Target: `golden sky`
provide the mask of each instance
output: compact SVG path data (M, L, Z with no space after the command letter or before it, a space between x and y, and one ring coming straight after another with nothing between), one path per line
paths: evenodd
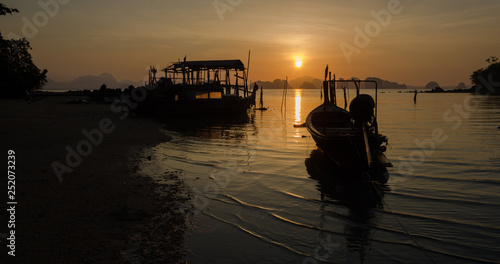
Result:
M165 0L89 0L85 1L69 0L11 1L3 0L6 6L19 9L20 13L1 17L0 30L4 37L25 36L30 42L35 63L41 68L49 69L48 77L57 81L69 81L78 76L111 73L119 80L127 79L135 81L142 81L150 64L163 67L186 56L188 60L240 59L247 65L248 50L251 50L250 80L273 80L287 76L292 79L306 75L321 78L326 64L339 77L376 77L409 85L423 86L433 80L444 86L456 86L460 82L470 83L469 76L474 70L487 65L485 59L491 56L499 56L500 32L500 0L353 0L349 1L331 0L302 1L296 0L185 0L181 1ZM296 57L302 57L303 64L299 69L295 63Z

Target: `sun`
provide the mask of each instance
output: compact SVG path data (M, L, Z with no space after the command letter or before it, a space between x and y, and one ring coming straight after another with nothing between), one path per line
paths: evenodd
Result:
M301 59L296 59L295 64L296 67L299 68L301 67L303 63Z

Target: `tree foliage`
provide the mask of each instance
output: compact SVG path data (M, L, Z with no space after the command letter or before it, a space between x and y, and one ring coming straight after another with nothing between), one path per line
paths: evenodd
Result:
M477 87L482 87L485 92L487 88L490 94L500 94L500 88L497 83L500 83L500 63L499 59L495 56L491 56L485 61L490 64L485 68L477 69L479 70L474 71L470 77L472 84Z
M17 9L13 8L9 8L4 5L5 4L0 3L0 15L3 15L15 13L20 12Z
M26 93L33 89L40 89L46 82L46 77L40 75L40 69L34 64L30 53L31 47L29 41L23 38L18 40L10 39L4 39L0 32L0 96L5 97L22 97L26 95ZM0 15L10 14L19 11L16 9L11 9L0 3Z

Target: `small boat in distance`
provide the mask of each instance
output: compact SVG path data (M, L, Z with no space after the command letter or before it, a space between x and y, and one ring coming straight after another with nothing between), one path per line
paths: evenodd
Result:
M251 92L247 81L248 71L240 60L186 61L186 56L183 61L176 62L162 70L166 74L157 81L156 76L157 69L151 67L149 76L148 93L147 98L141 102L135 110L137 113L164 116L187 116L194 117L211 115L216 116L244 114L251 106L255 105L255 98L258 87L256 84Z
M391 167L393 166L385 156L385 151L387 150L388 138L379 133L377 122L377 92L378 90L376 81L343 80L332 79L327 67L325 73L325 81L323 82L324 102L319 106L310 112L306 119L306 126L315 141L317 146L339 167L360 170L363 172L369 171L370 176L383 183L387 182L388 178L388 173L386 167ZM351 102L349 106L349 111L338 106L335 87L339 84L346 85L352 82L356 87L357 95ZM370 95L364 94L359 94L361 83L373 83L375 86L375 101ZM347 108L347 99L345 99L345 108ZM330 76L327 81L328 74Z

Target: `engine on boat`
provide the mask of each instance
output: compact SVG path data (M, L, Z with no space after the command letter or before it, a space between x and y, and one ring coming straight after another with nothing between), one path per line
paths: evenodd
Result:
M349 108L352 117L356 123L360 124L369 122L369 123L373 122L374 116L375 101L370 95L364 94L360 94L351 101Z

